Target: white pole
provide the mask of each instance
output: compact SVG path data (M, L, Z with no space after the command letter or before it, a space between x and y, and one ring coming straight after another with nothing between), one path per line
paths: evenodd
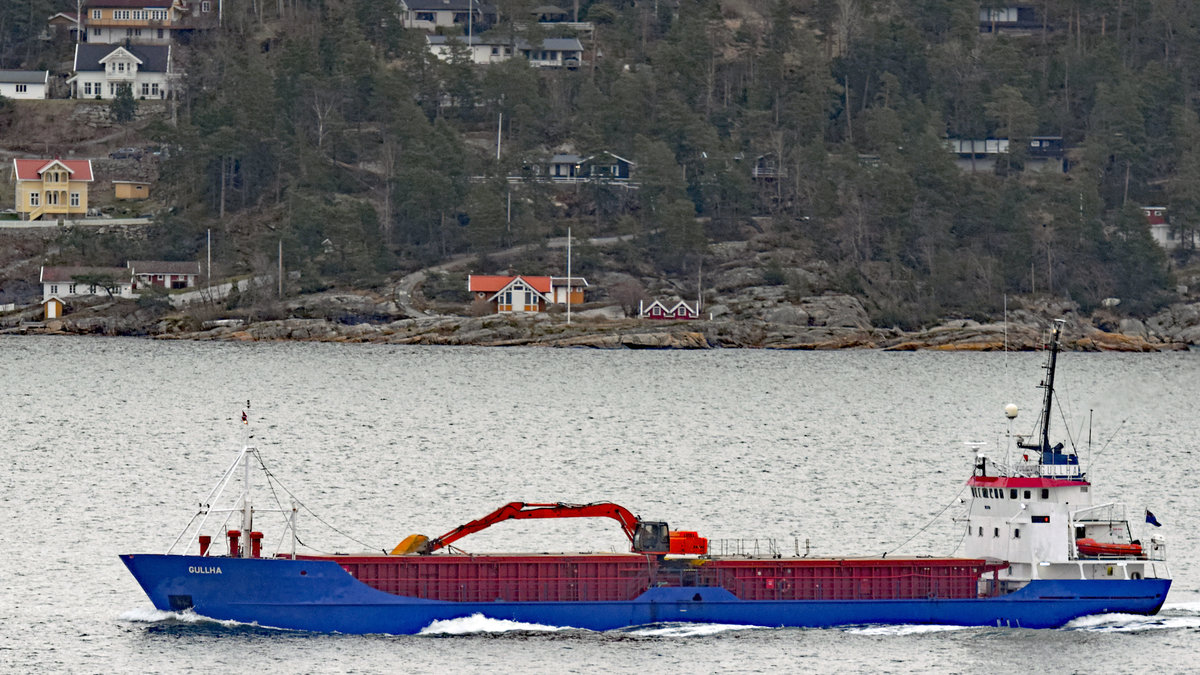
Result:
M567 293L566 297L567 309L567 324L571 324L571 292L572 286L571 245L571 229L568 227L567 246Z
M278 264L278 294L281 299L283 296L283 270L282 247L282 240L279 241Z
M502 122L503 113L501 111L498 118L497 137L496 158L498 162L501 157L501 144Z
M244 469L242 535L240 542L240 552L236 554L231 551L231 556L238 557L247 557L250 536L250 532L252 528L250 498L250 453L246 452L243 457Z
M207 231L207 277L208 285L211 285L211 227Z

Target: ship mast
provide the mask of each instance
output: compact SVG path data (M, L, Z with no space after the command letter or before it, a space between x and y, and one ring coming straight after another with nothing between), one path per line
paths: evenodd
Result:
M1041 445L1018 442L1018 447L1038 450L1044 454L1052 450L1049 439L1049 426L1052 406L1057 354L1060 347L1060 337L1063 325L1065 321L1057 318L1049 340L1049 354L1045 368L1048 372L1046 378L1039 386L1045 390L1040 422L1041 430ZM1046 460L1045 455L1039 458L1043 464Z

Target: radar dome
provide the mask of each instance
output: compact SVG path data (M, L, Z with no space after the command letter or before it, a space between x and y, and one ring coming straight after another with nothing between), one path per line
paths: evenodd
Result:
M1017 417L1018 413L1018 406L1011 403L1006 405L1004 409L1005 414L1008 419L1013 419Z

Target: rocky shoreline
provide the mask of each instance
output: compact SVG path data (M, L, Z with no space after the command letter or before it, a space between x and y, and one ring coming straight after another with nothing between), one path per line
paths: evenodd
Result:
M814 350L849 349L972 351L1031 350L1041 348L1047 323L982 323L966 320L951 321L926 330L909 332L860 326L803 326L751 320L706 320L686 322L651 322L581 316L568 325L562 316L517 317L496 315L484 317L431 317L402 319L385 323L351 323L323 318L294 318L246 323L237 319L212 322L198 330L187 330L181 321L161 321L148 330L131 330L131 318L79 317L8 328L4 333L94 335L138 335L153 339L211 341L297 341L503 347L514 346L609 349L688 349L743 348ZM1107 331L1068 317L1063 347L1081 351L1151 352L1189 349L1195 342L1170 335ZM1200 337L1200 332L1186 330L1187 338Z
M1144 321L1120 317L1105 309L1083 316L1073 304L1063 301L1031 302L1009 311L1007 321L980 322L953 318L918 332L872 326L863 305L853 296L831 293L797 299L788 303L770 303L749 312L713 305L701 320L669 322L629 319L618 306L597 306L574 313L570 324L562 312L521 315L501 314L478 317L411 315L388 297L362 292L328 292L295 298L279 309L285 318L269 319L232 315L210 307L205 321L201 312L165 312L128 301L102 303L54 320L39 323L34 313L0 316L0 333L132 336L170 340L225 341L296 341L504 347L509 346L610 349L693 349L740 348L811 350L848 349L972 351L1031 350L1042 348L1046 327L1055 319L1065 319L1064 348L1081 351L1151 352L1185 350L1200 344L1200 303L1173 305Z

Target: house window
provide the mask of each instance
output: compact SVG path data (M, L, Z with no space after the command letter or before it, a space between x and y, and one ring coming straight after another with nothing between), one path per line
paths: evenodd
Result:
M141 85L141 96L145 97L150 95L150 88L149 83L143 82Z
M1014 528L1013 533L1014 540L1015 539L1019 539L1020 537L1020 529L1018 528Z
M160 28L158 29L157 30L157 38L159 39L163 39L164 37L164 29Z
M130 28L126 28L126 37L133 37L134 33L134 29ZM121 64L122 66L125 64ZM122 69L123 71L123 66Z
M95 37L100 37L103 31L99 28L93 28L92 35Z
M209 0L205 0L200 3L201 12L206 13L211 12L211 3Z
M139 38L142 34L142 30L141 28L138 28L134 29L134 36Z
M978 526L978 536L981 537L983 536L983 529L981 525L979 528Z
M109 83L109 95L111 96L115 96L116 94L116 84L114 83Z
M48 288L50 288L50 293L53 294L57 294L58 292L58 286L56 285L52 285ZM72 293L73 291L73 286L72 288Z
M158 83L151 83L151 95L155 97L159 96L160 92Z
M46 199L47 205L59 205L59 193L54 191L46 191Z
M72 192L70 195L70 207L80 207L80 193L76 192Z
M113 16L114 20L130 20L130 10L113 10Z
M434 13L430 12L417 12L415 20L422 22L429 22L431 23L435 21Z
M26 93L27 91L27 85L25 84L17 84L16 87L16 92L19 93Z
M40 206L40 193L36 192L29 192L29 205L32 207L36 207Z
M84 94L88 96L92 95L92 82L84 82Z
M143 10L132 10L132 20L145 20L146 16L146 12Z
M102 19L102 10L98 9L92 9L92 19L97 20Z
M494 57L499 55L499 47L493 46L491 49L491 53Z
M995 528L994 529L994 538L998 538L999 536L999 528L997 527Z

